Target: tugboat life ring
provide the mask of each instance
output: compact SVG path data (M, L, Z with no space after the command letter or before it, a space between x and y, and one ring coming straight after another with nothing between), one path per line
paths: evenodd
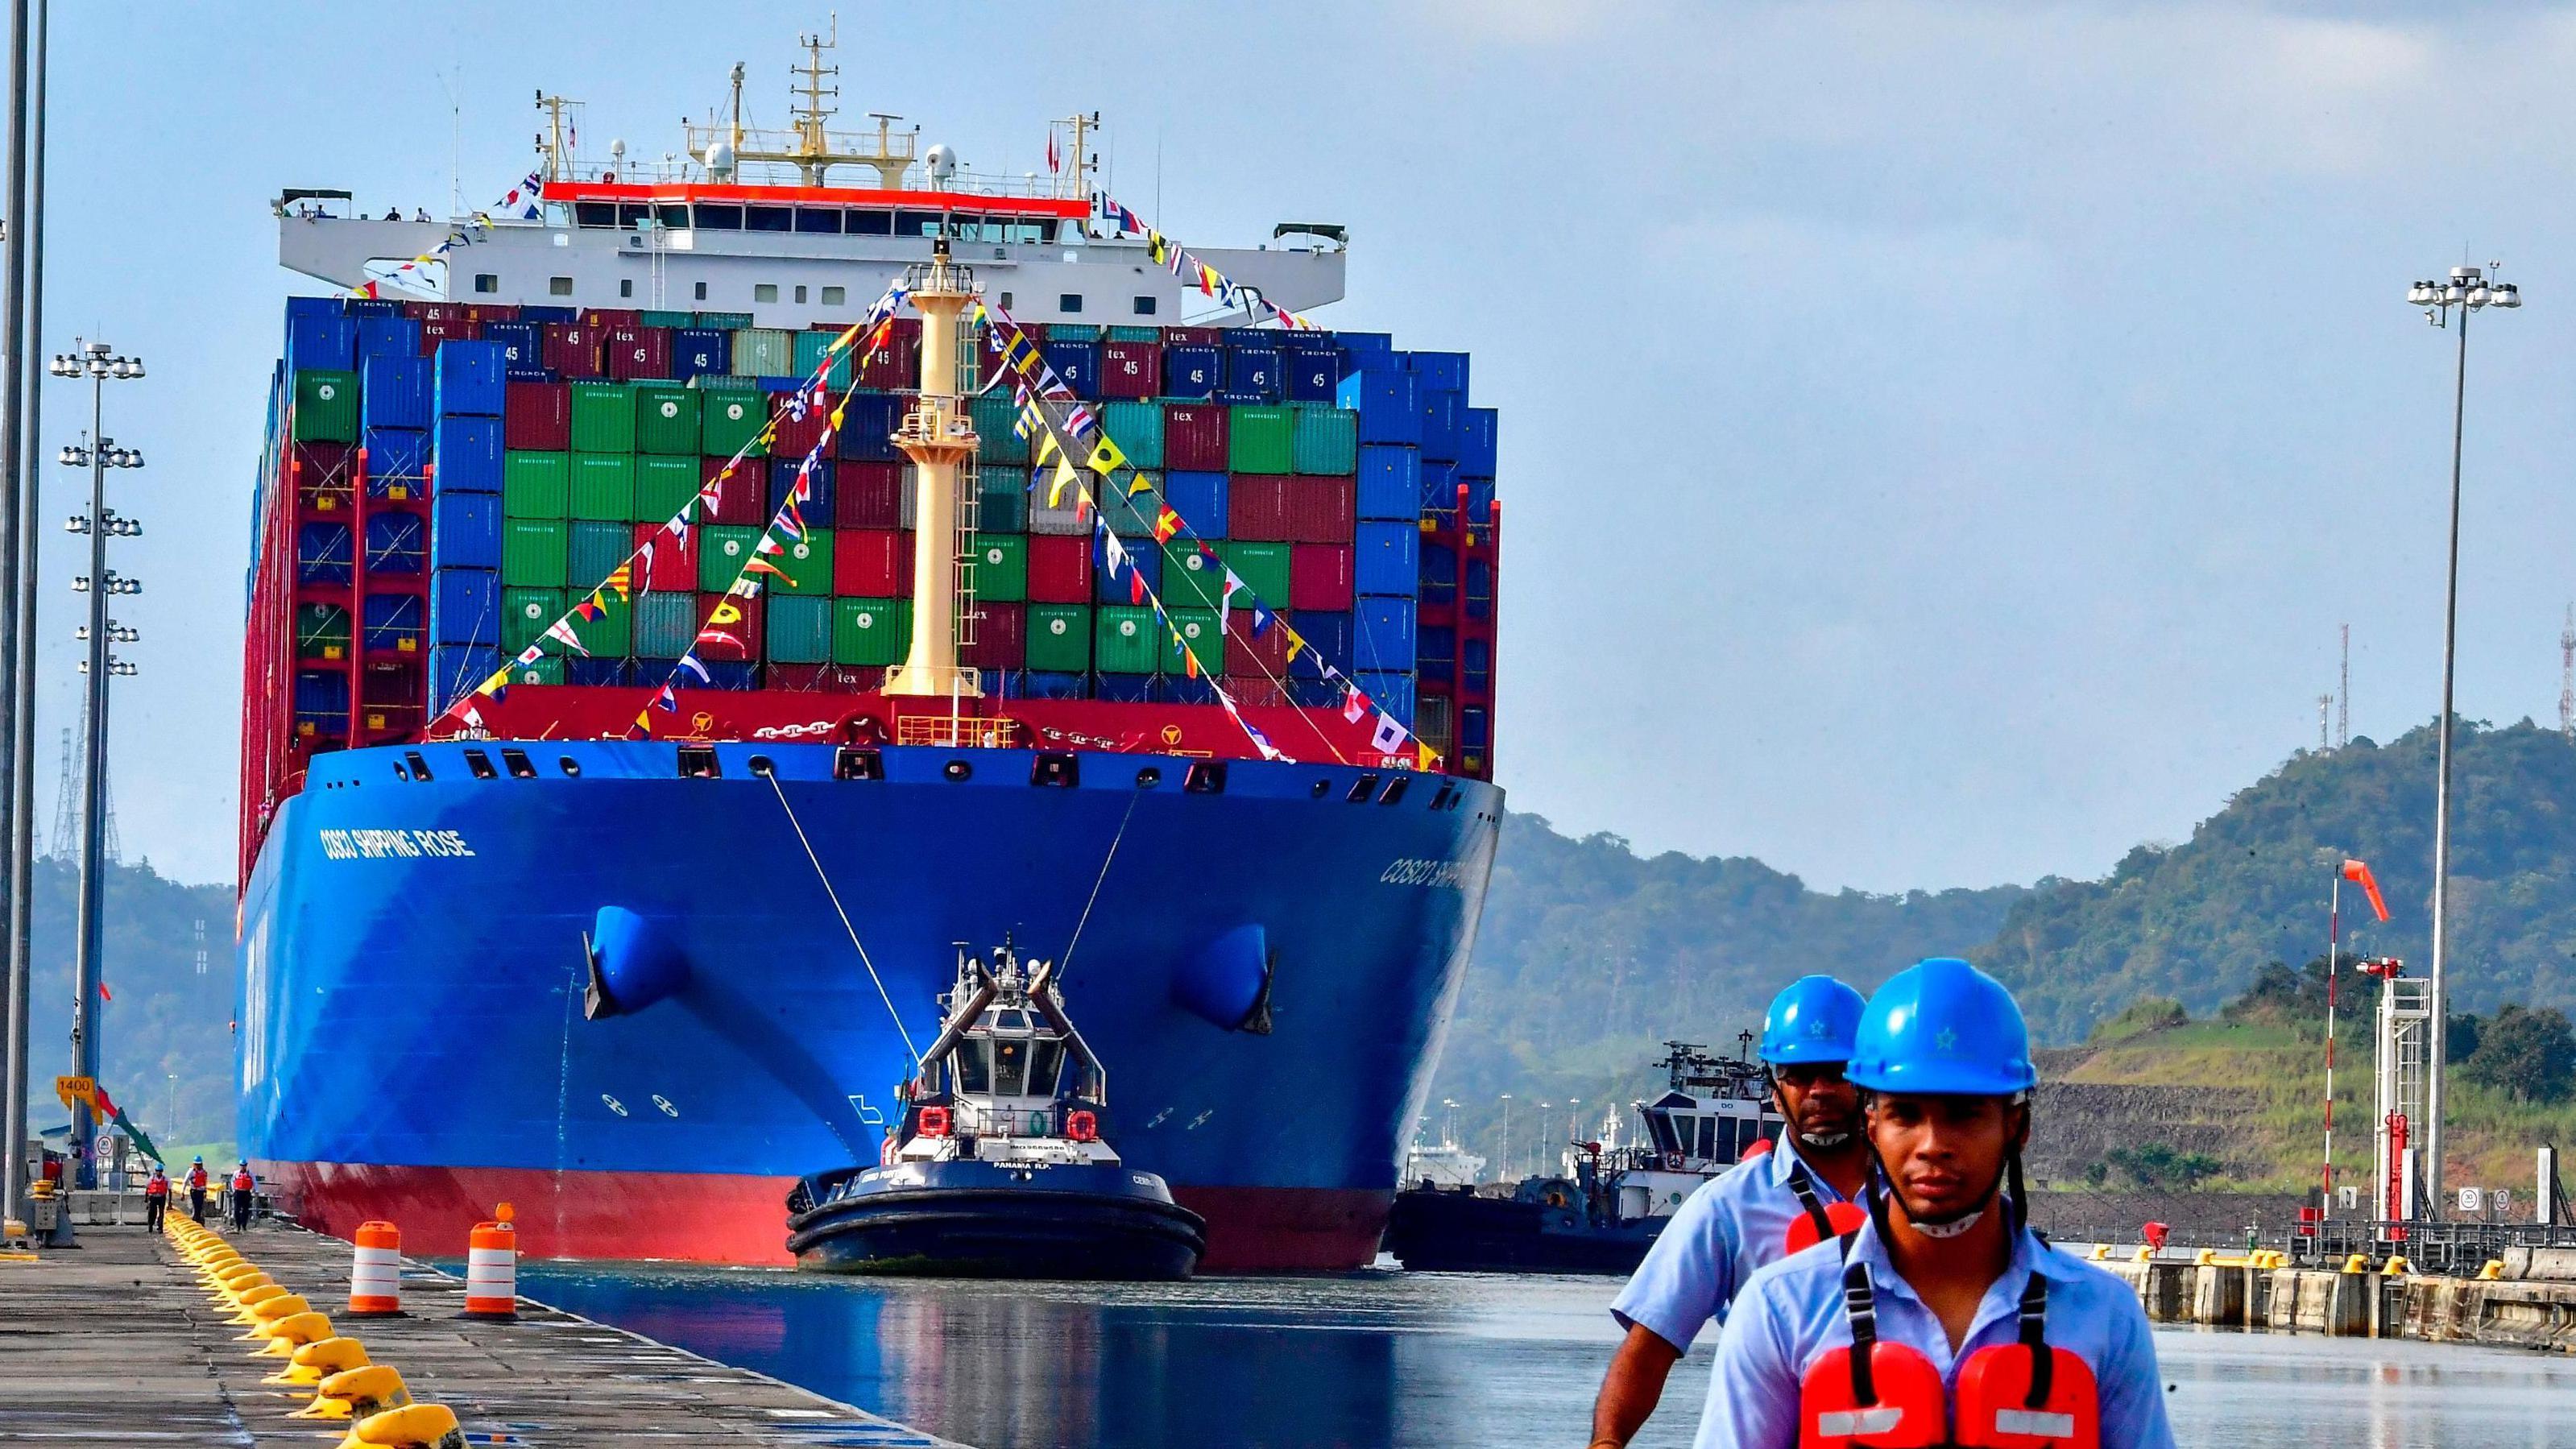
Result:
M1086 1110L1078 1110L1068 1113L1066 1123L1066 1135L1075 1141L1088 1142L1097 1140L1098 1132L1096 1113Z
M946 1106L925 1106L920 1111L918 1134L926 1137L939 1138L948 1136L951 1129L951 1112Z

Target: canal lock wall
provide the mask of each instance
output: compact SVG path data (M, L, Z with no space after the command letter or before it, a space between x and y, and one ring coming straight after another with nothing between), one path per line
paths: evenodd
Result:
M2151 1322L2310 1333L2331 1336L2393 1338L2484 1344L2561 1352L2576 1350L2576 1252L2514 1249L2488 1270L2494 1277L2462 1278L2408 1272L2401 1259L2329 1270L2280 1265L2277 1253L2232 1256L2201 1249L2185 1259L2097 1247L2093 1261L2134 1288Z

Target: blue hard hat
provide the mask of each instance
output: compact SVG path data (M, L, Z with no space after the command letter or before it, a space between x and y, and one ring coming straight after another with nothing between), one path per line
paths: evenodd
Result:
M1963 959L1931 957L1895 975L1868 1000L1846 1075L1856 1084L1872 1091L1951 1095L2008 1096L2037 1086L2026 1023L2009 989Z
M1855 988L1827 975L1808 975L1794 982L1774 998L1766 1012L1759 1050L1760 1060L1773 1065L1848 1062L1853 1055L1856 1029L1864 1010L1865 1000Z

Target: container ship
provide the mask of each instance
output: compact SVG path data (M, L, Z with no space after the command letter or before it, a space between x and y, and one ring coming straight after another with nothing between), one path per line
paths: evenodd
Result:
M987 177L883 116L858 134L830 128L827 41L811 38L790 130L765 133L719 111L667 162L585 161L572 103L542 96L538 167L501 207L448 221L359 213L349 192L288 190L276 201L282 265L333 290L289 299L256 484L242 727L239 1140L260 1171L327 1231L385 1217L420 1251L449 1254L504 1199L532 1255L786 1263L784 1196L802 1174L875 1160L959 943L1011 939L1058 959L1100 1055L1119 1067L1119 1149L1208 1221L1208 1271L1346 1269L1371 1259L1475 932L1503 801L1493 779L1497 534L1495 413L1469 405L1469 359L1318 324L1305 313L1341 297L1349 243L1339 227L1291 223L1249 248L1181 247L1096 185L1093 116L1052 125L1047 172ZM613 913L646 964L605 961L597 939Z

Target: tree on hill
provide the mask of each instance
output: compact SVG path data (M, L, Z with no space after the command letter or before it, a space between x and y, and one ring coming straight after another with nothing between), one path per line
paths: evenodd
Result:
M2459 1065L2463 1078L2506 1093L2521 1102L2553 1102L2565 1101L2576 1084L2576 1037L2565 1014L2554 1008L2534 1009L2510 1002L2476 1024L2472 1048Z

